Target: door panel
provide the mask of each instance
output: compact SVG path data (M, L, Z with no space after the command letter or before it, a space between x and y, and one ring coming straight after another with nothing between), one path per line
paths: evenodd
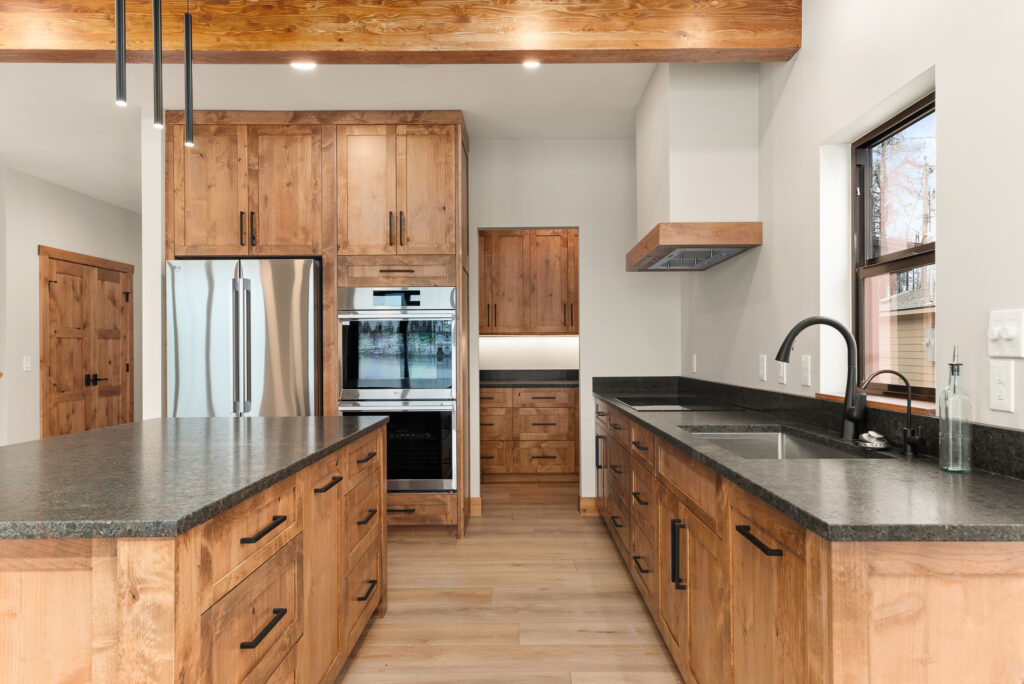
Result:
M399 213L398 238L398 253L413 254L454 254L456 209L455 191L454 126L398 126L396 136L397 177L397 201Z
M578 335L579 329L579 299L578 294L579 290L578 283L579 279L578 266L578 229L567 230L567 297L569 304L569 327L567 332Z
M505 231L494 231L489 240L491 269L489 275L491 279L491 331L497 333L528 333L528 302L524 294L527 274L528 244L526 236L523 232Z
M47 286L49 291L48 320L45 332L47 336L48 377L51 384L43 407L48 415L40 435L47 437L87 430L85 377L87 373L87 358L90 353L86 332L87 304L91 297L91 282L88 266L49 259L49 277Z
M395 254L397 247L397 222L395 162L395 130L393 126L338 126L337 132L338 214L338 252L347 255L382 255Z
M687 540L688 536L686 511L681 502L664 487L659 486L659 510L657 527L660 571L659 611L658 618L667 633L666 644L678 663L683 660L686 643L686 634L688 601L687 588ZM673 577L673 566L679 572Z
M248 127L249 199L250 223L249 254L288 255L311 255L319 252L321 229L321 127L312 125L256 125Z
M565 230L530 231L529 262L529 309L530 331L534 333L568 333L572 327L569 322L569 301L567 279L568 268L567 261L567 236Z
M730 655L729 592L728 564L725 554L724 543L694 515L688 515L686 535L686 560L689 607L687 614L688 626L686 633L688 640L687 656L690 672L699 684L727 684L731 681Z
M92 293L91 302L92 306L91 317L92 323L91 338L93 342L91 372L97 375L97 383L87 394L87 429L119 424L129 420L131 393L127 363L131 357L130 332L125 329L126 319L126 308L130 305L124 295L131 289L121 281L128 276L117 271L89 267Z

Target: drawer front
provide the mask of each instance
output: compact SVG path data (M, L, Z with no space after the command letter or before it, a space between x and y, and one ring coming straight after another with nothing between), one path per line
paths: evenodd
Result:
M629 509L624 506L621 490L613 483L610 487L608 502L611 513L608 520L621 552L625 555L631 550L630 522Z
M381 598L381 594L385 589L381 584L382 578L381 555L381 538L377 535L360 559L353 565L346 578L345 597L345 630L348 637L347 643L354 645Z
M654 468L656 449L656 444L654 436L651 432L631 420L630 425L630 449L632 454L643 461L650 467Z
M344 491L348 492L360 482L363 473L376 469L380 469L384 454L382 440L383 430L377 430L344 448Z
M290 652L302 634L302 536L298 535L201 616L200 625L202 656L201 668L205 681L221 684L247 681L266 682Z
M481 408L488 407L513 407L513 390L510 388L480 388L480 404Z
M481 453L480 458L481 473L504 473L513 472L513 467L512 450L510 442L506 441L481 441L480 446Z
M248 499L204 524L201 533L203 555L210 559L199 567L199 586L210 593L205 608L241 581L301 530L299 501L296 478L292 477Z
M656 537L655 528L656 523L657 491L654 477L648 473L644 467L634 461L632 465L632 489L627 494L630 505L631 517L634 527L641 529L650 537Z
M458 502L458 492L433 494L429 493L387 493L387 525L452 525L457 524Z
M575 407L578 388L523 388L515 390L515 406L530 408Z
M506 440L514 438L514 430L513 426L514 408L492 407L487 408L481 407L480 412L480 438L487 441Z
M456 256L439 255L391 255L387 256L338 256L338 286L355 287L380 286L456 286Z
M605 452L608 481L613 482L619 491L631 491L631 459L627 451L618 442L606 440L606 448Z
M607 428L609 425L610 412L611 410L607 403L599 399L595 399L595 418L598 423Z
M299 646L295 646L289 653L270 677L265 684L298 684L300 680L298 674Z
M631 434L630 427L630 421L617 411L613 409L609 409L608 421L609 433L613 439L626 448L630 448L630 438Z
M722 483L720 477L708 468L697 462L680 450L659 442L657 450L658 454L658 472L665 481L673 485L694 504L695 512L703 518L712 529L720 532L724 509L724 500Z
M378 533L381 521L385 516L385 512L381 510L383 501L381 496L382 482L380 470L375 470L362 479L345 497L345 543L350 558L359 556L365 549L371 538Z
M515 462L516 472L529 473L571 473L576 472L576 441L523 441L516 443L515 451Z
M515 414L515 426L516 438L523 441L570 441L576 439L575 420L575 411L571 408L549 408L545 409L531 408L518 408Z
M657 585L657 561L656 546L646 532L634 523L631 530L632 538L630 565L630 570L648 605L652 605L652 599L656 595Z

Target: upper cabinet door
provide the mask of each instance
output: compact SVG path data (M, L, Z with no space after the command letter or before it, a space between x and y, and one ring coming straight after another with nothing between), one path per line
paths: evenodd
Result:
M194 147L184 147L184 125L174 125L172 133L172 207L168 217L172 225L175 254L182 256L232 256L248 254L247 142L246 125L196 125L194 129Z
M578 258L578 230L567 230L567 285L569 308L569 328L567 332L574 334L579 334L579 299L578 295L579 289L578 283L579 279Z
M529 315L525 284L528 272L529 247L527 233L530 231L492 231L489 236L490 258L490 272L480 271L483 278L490 277L491 322L490 331L494 333L519 334L529 333Z
M396 132L397 168L397 199L399 215L398 236L398 254L454 254L456 249L455 127L448 125L429 126L425 125L399 125Z
M491 240L494 233L490 231L480 231L478 240L479 268L480 275L478 292L479 302L479 334L489 334L494 332L491 309L492 309L492 275L493 271L492 258L493 246Z
M253 125L248 127L249 214L245 217L248 224L250 255L311 255L319 253L322 233L321 174L321 129L319 125Z
M567 230L534 230L529 232L529 261L530 271L526 279L529 284L529 328L532 333L567 333L571 330L568 285L568 269Z
M383 125L342 125L337 128L338 220L338 250L341 255L394 255L398 247L398 214L396 203L395 127Z

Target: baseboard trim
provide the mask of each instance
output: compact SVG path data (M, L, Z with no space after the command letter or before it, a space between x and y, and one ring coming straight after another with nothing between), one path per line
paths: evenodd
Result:
M470 505L470 517L482 517L482 497L470 497L469 501Z
M579 512L581 516L598 516L599 514L597 502L597 497L580 497L579 499Z

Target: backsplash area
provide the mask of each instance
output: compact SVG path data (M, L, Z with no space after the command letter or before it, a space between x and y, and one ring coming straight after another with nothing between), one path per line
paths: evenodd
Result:
M660 393L694 393L752 410L763 412L781 419L805 424L824 430L838 430L842 420L843 405L833 401L674 376L652 376L648 377L594 377L592 391L603 394L647 392ZM971 461L974 468L1024 480L1024 431L974 424ZM862 430L873 430L884 435L893 443L902 444L902 429L906 423L905 412L868 407ZM932 416L913 415L913 424L921 431L919 453L922 458L937 459L939 419Z

